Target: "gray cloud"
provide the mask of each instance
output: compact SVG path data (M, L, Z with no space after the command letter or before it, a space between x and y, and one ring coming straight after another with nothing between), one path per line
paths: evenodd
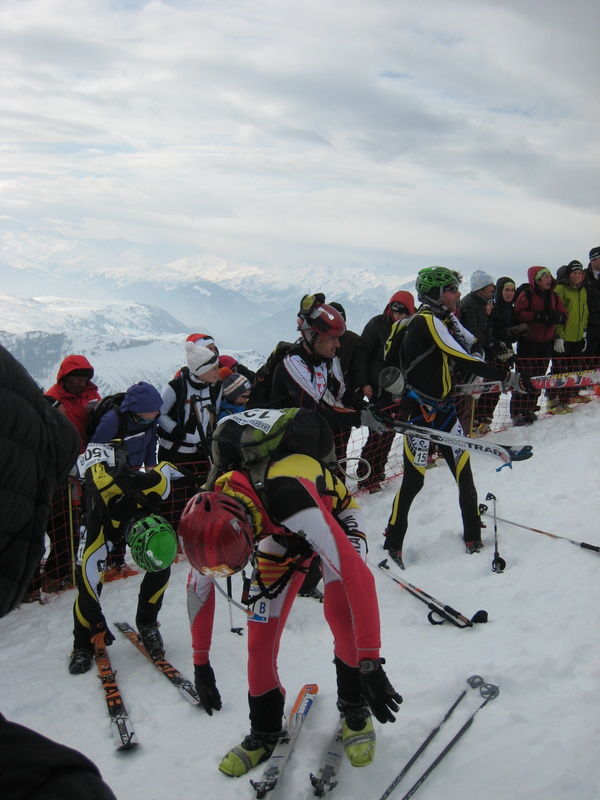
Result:
M68 236L120 237L280 266L321 260L331 265L351 261L388 265L472 258L491 268L489 238L498 241L495 257L502 263L534 253L536 261L563 260L562 251L583 259L597 231L598 191L597 4L576 0L567 7L553 0L517 2L427 0L420 4L329 0L259 4L248 2L136 2L109 4L95 0L5 0L0 9L0 60L3 75L0 105L0 196L5 212L31 226L51 225Z

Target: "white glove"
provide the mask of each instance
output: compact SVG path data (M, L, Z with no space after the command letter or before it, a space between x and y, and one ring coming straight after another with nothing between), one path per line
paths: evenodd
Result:
M377 433L380 434L387 432L390 428L385 424L383 415L379 411L375 411L373 406L368 406L368 407L360 411L361 424L366 426Z
M582 354L586 352L587 344L587 332L584 332L583 337L583 347L581 351L581 355Z
M556 338L554 341L554 351L557 353L565 353L564 339L560 338Z

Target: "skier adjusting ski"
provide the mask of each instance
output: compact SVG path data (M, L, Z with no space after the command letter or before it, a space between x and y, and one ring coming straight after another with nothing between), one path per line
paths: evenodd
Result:
M218 477L213 491L201 492L189 501L177 527L182 547L192 567L188 583L188 607L192 632L196 687L207 710L219 710L221 702L209 656L214 610L214 579L243 570L253 556L254 571L250 593L258 600L248 624L248 662L250 733L223 757L218 769L230 776L242 776L270 757L282 734L285 692L278 673L277 654L287 618L313 556L320 556L324 587L324 613L333 634L338 699L336 704L342 716L344 750L353 766L364 766L374 761L375 737L371 713L382 723L394 721L402 699L387 678L380 655L380 621L374 579L366 563L366 540L361 510L342 482L315 458L294 452L270 463L261 489L254 486L248 470L235 469ZM283 411L255 411L258 425Z

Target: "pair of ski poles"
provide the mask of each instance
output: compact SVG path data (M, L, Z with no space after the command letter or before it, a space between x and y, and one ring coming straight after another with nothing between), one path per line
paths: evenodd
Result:
M413 795L450 751L473 723L477 713L499 694L499 686L490 683L486 683L480 675L472 675L467 681L470 687L478 689L483 700L446 746L432 762L404 796L401 800L408 800ZM452 715L454 711L464 698L467 692L465 688L449 709L439 724L433 729L390 784L378 800L386 800L398 784L436 736L444 724Z

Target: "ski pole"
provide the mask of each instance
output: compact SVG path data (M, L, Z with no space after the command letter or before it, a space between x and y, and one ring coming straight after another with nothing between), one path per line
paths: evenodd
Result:
M443 621L449 621L458 628L472 627L474 623L486 623L488 620L488 613L484 610L479 610L470 620L459 612L448 605L444 605L422 589L411 584L402 582L399 578L389 572L389 568L387 558L377 564L377 567L390 579L399 585L415 597L423 602L430 608L430 612L428 616L430 623L436 625L443 624ZM434 613L443 618L441 622L433 619Z
M439 732L442 726L451 716L466 694L468 690L464 689L438 725L431 732L426 738L380 797L379 800L385 800L406 774L411 767ZM483 677L476 675L472 675L468 680L469 685L473 688L479 688L484 682Z
M498 517L498 521L520 528L532 531L556 539L567 541L581 548L600 553L600 546L574 540L536 528ZM488 511L488 506L480 503L479 508L481 514L489 516Z
M484 700L468 719L445 748L440 753L411 788L404 796L401 800L409 800L431 773L468 729L472 724L477 713L491 700L498 696L499 692L499 687L488 683L484 683L479 687L480 693Z
M492 571L495 572L502 573L506 567L506 563L504 559L500 557L498 549L497 521L496 510L496 496L489 492L486 496L486 500L493 500L494 535L494 556L492 562Z

